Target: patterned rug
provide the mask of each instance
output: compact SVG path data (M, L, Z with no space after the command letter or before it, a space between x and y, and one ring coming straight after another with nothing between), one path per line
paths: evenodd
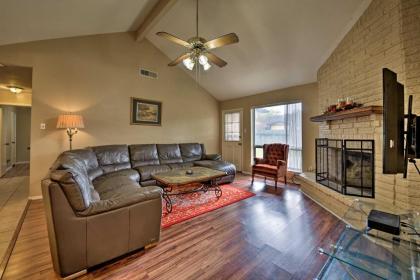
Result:
M171 198L173 205L172 212L168 214L166 211L165 205L163 205L162 228L166 228L170 226L190 219L203 214L240 201L255 195L255 194L244 189L233 186L233 184L227 184L220 186L222 190L222 196L218 199L217 199L213 190L206 192L199 192L188 194L173 196ZM165 204L164 199L163 202Z

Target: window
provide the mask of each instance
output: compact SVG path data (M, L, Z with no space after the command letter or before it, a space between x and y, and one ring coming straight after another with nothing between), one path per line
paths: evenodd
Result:
M273 143L285 143L289 145L288 166L289 170L300 172L302 171L302 103L293 103L291 104L266 106L253 109L253 119L254 137L253 139L254 157L263 157L263 145Z
M224 114L224 137L225 141L240 141L240 112L228 112Z

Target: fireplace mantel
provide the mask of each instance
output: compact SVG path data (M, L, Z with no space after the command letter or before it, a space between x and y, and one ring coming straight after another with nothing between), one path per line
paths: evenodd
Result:
M342 119L358 117L367 116L374 114L382 114L383 112L383 107L381 106L363 106L365 107L361 107L343 111L331 113L327 113L320 115L312 117L309 119L313 122L320 122L338 120L342 120Z

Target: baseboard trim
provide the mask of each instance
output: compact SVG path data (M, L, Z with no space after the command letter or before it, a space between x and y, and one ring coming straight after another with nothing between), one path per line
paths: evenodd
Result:
M16 165L23 164L28 164L31 162L27 161L19 161L21 162L17 162L13 163Z
M41 200L43 198L42 195L38 195L40 196L30 196L28 199L32 201L35 200Z
M14 232L11 240L3 258L3 259L0 264L0 278L1 280L3 276L7 266L9 260L14 248L19 234L25 218L29 207L31 202L32 201L28 200L25 207L23 212L20 218L17 226Z

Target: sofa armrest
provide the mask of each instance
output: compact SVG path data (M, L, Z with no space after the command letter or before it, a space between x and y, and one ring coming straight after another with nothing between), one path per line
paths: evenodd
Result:
M147 187L141 187L137 192L133 193L132 192L124 194L116 194L115 197L91 203L90 207L84 211L77 212L77 216L90 216L114 210L131 205L155 199L161 199L162 191L161 187L153 186L149 186Z
M206 154L205 157L206 160L220 160L222 159L221 155L217 154Z
M254 164L266 164L268 161L266 159L260 158L255 157L254 160Z

